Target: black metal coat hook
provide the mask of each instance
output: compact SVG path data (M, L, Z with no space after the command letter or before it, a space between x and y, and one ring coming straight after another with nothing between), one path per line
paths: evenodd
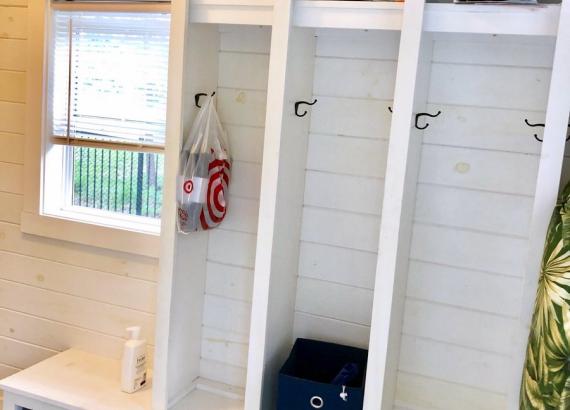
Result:
M388 106L388 111L391 113L393 113L393 110L391 106Z
M427 128L430 124L426 122L425 126L422 127L418 126L418 122L419 118L423 116L427 116L433 118L437 117L443 112L439 111L435 114L424 113L420 113L416 114L415 121L415 127L420 130L423 130Z
M309 111L305 110L302 114L299 114L299 106L302 104L310 105L311 106L317 103L318 101L319 100L315 99L314 100L312 103L304 101L301 101L295 102L295 115L299 117L304 117L307 113Z
M525 119L524 121L527 126L532 127L545 127L545 124L543 123L539 123L533 124L528 121L528 119ZM543 139L541 139L537 136L539 135L535 133L533 135L536 140L540 142L543 142ZM570 135L568 135L566 139L566 141L569 141L570 139ZM570 124L568 126L570 129Z
M201 108L201 105L199 105L199 101L202 96L206 96L209 94L203 93L198 93L194 95L195 101L195 106L199 108ZM214 96L216 94L215 90L211 95L212 96Z
M524 122L530 127L545 127L545 124L541 123L532 124L525 118ZM542 142L543 140L539 138L537 133L536 132L533 136L537 141Z

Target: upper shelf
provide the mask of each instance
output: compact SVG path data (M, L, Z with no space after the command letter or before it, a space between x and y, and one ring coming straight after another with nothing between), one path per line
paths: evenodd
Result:
M426 12L423 30L433 32L477 33L500 34L556 36L560 5L521 6L505 5L462 5L435 3L428 3L426 7ZM295 16L295 24L299 26L329 28L346 28L396 30L401 30L403 11L403 3L385 2L337 1L323 1L299 0L296 5Z
M521 6L497 5L460 5L437 3L431 3L426 5L426 13L424 21L424 30L432 32L529 35L534 36L556 36L560 9L560 5ZM380 1L344 1L298 0L295 6L294 24L301 27L358 29L401 30L404 3ZM272 25L273 0L192 0L191 21L198 23L240 24L255 25Z
M427 4L424 26L425 31L440 32L469 33L544 36L556 36L558 27L560 8L559 4L532 6L504 5L465 5L443 4Z
M195 23L237 24L252 25L263 25L268 26L272 25L273 19L273 0L191 0L190 20Z
M303 27L335 28L400 30L402 26L403 8L403 3L394 2L352 1L332 1L298 0L296 4L295 13L295 25Z

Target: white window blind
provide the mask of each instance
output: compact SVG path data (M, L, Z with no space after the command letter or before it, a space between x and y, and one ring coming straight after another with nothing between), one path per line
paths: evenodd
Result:
M114 146L121 149L156 150L164 147L166 115L169 34L170 16L165 13L139 13L54 10L53 39L52 79L49 93L51 102L49 119L54 143L70 145L101 146Z

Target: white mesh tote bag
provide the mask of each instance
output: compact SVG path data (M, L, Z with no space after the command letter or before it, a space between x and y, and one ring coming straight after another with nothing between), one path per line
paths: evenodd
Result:
M181 152L180 167L177 184L177 204L178 208L177 223L179 232L187 233L214 228L222 222L226 214L228 189L231 166L230 149L226 133L222 126L215 108L215 96L207 98L199 112Z

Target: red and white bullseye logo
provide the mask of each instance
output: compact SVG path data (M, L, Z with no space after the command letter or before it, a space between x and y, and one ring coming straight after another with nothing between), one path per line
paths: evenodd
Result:
M209 178L206 196L206 205L202 210L200 218L202 229L206 230L219 225L224 218L226 213L226 202L225 198L228 188L231 164L226 160L215 159L209 163Z
M192 180L188 180L184 182L183 188L186 193L189 194L193 191L194 188Z

